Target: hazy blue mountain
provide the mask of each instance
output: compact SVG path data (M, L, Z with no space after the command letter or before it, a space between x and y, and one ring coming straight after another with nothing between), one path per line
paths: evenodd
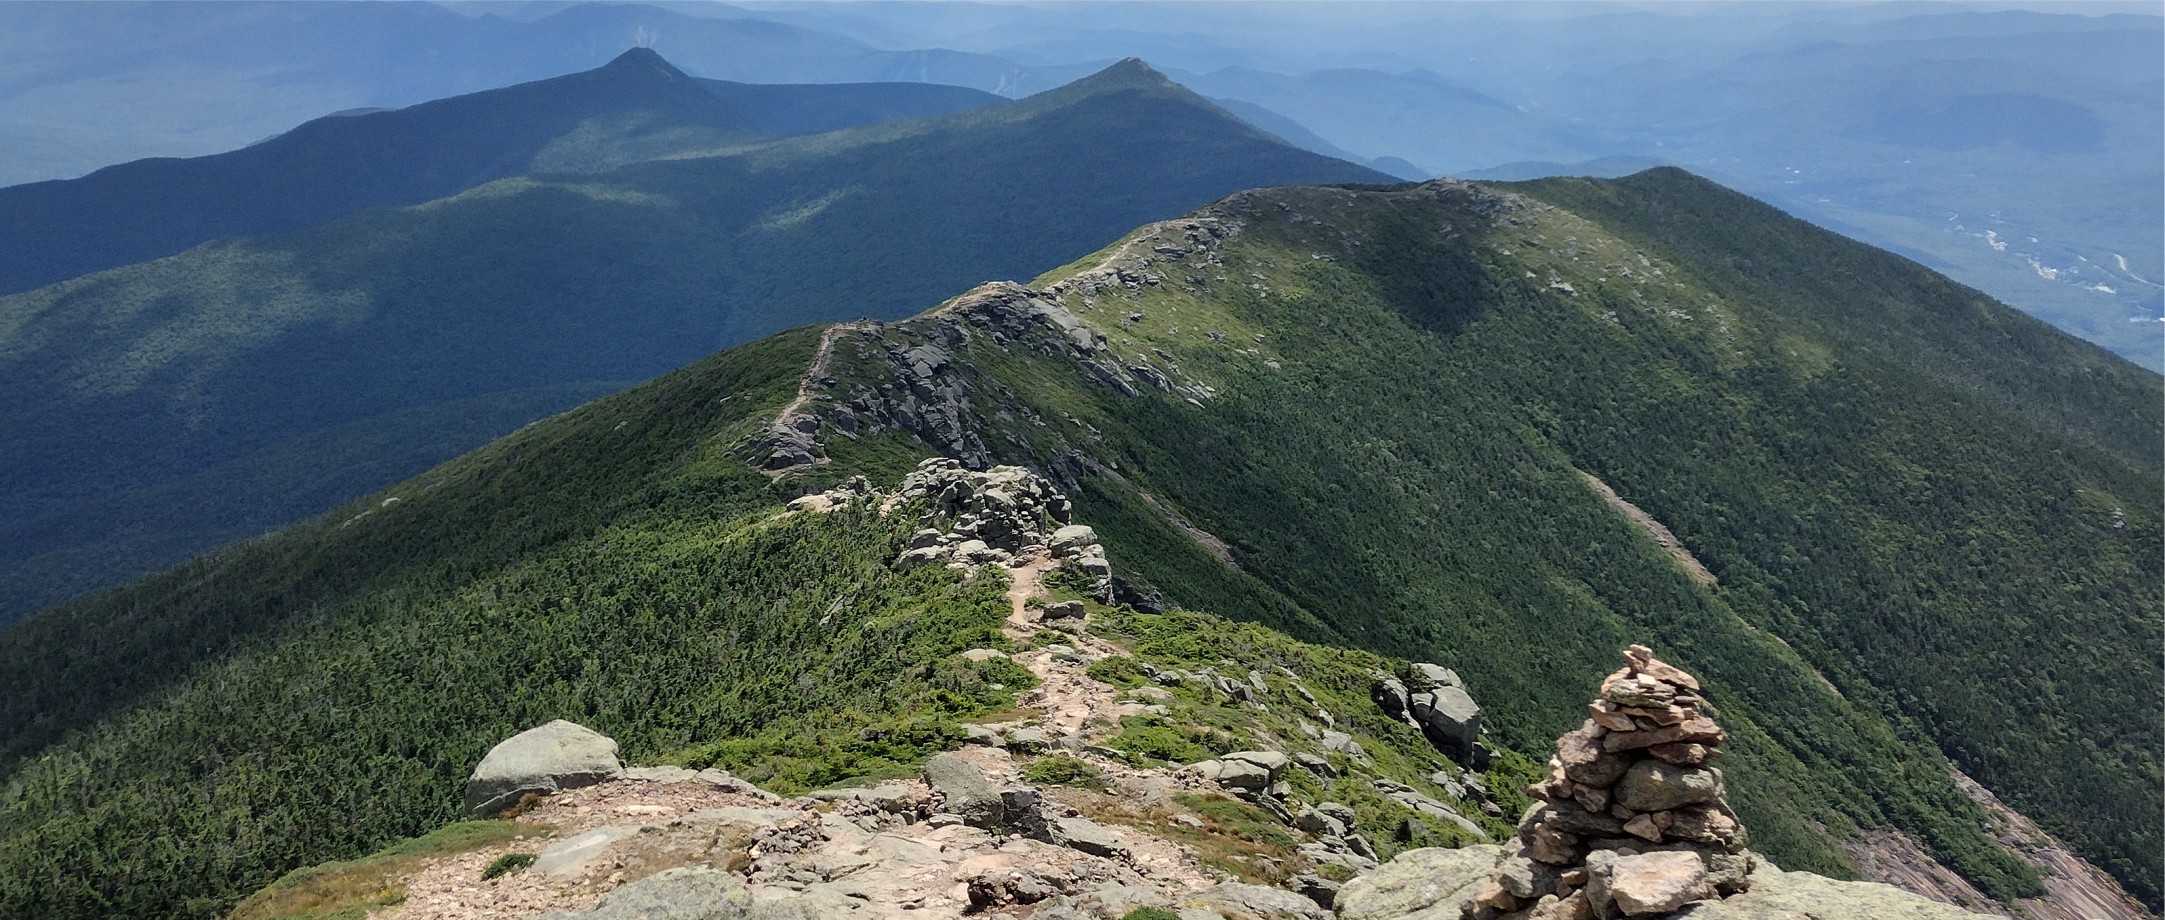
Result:
M275 0L208 0L186 4L33 2L0 4L0 140L0 185L81 176L100 166L152 156L203 156L248 144L329 112L372 107L399 107L599 67L633 44L648 44L694 76L758 83L925 82L969 86L1015 96L1060 84L997 58L935 49L886 51L834 34L754 19L699 16L628 4L570 4L527 22L492 15L466 16L430 3L286 3Z
M1499 181L1518 181L1554 177L1618 178L1649 169L1670 165L1657 159L1631 156L1615 156L1569 163L1542 161L1523 161L1508 163L1486 169L1468 171L1461 174L1459 178Z
M1213 97L1260 106L1302 126L1312 149L1340 148L1397 175L1474 172L1526 161L1572 163L1626 155L1686 165L1822 224L1906 253L2152 368L2164 367L2165 183L2158 167L2165 18L2141 3L2052 3L2020 9L1959 3L1620 7L1611 5L1273 3L1268 5L580 4L301 4L215 2L171 9L129 4L0 4L0 53L13 63L0 79L0 182L72 176L121 159L224 151L329 111L401 105L600 65L629 42L650 43L695 76L753 82L932 81L1016 96L1062 84L1119 57L1144 53Z
M900 317L928 300L986 279L1028 277L1083 255L1140 222L1172 215L1241 188L1305 182L1391 182L1389 175L1291 147L1133 61L1053 92L955 114L776 141L725 154L649 161L598 174L513 177L409 208L371 210L297 233L219 242L0 299L0 422L12 432L0 451L0 611L16 616L52 600L166 565L229 540L261 532L426 467L524 422L755 336L815 320Z
M1368 159L1339 148L1293 120L1254 103L1228 98L1218 98L1211 101L1245 121L1303 149L1340 159L1363 163L1382 172L1410 181L1417 181L1430 178L1429 174L1410 163L1394 157Z
M1206 73L1181 73L1181 81L1208 95L1247 101L1293 120L1338 145L1366 157L1390 155L1406 159L1435 175L1526 159L1584 159L1599 149L1571 126L1424 72L1394 73L1348 68L1285 75L1245 68L1230 68Z
M34 183L0 190L0 293L18 292L102 269L165 256L213 239L284 232L332 220L365 208L416 204L514 174L591 172L659 155L950 112L1001 100L979 91L926 84L771 86L693 80L648 49L636 49L593 71L386 111L324 117L240 150L201 158L144 160L103 169L82 179Z

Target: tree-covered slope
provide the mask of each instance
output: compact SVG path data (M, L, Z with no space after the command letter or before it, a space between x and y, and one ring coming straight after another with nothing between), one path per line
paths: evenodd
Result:
M1659 170L1620 181L1537 184L1522 198L1436 185L1409 192L1308 190L1246 194L1191 228L1174 222L1129 245L1108 273L1040 278L1043 295L1112 339L1076 355L1057 337L1044 347L1077 366L1062 375L971 338L952 357L969 402L944 414L892 407L905 387L874 375L837 384L838 433L895 423L951 451L1121 474L1083 481L1099 519L1130 515L1111 541L1170 596L1316 636L1453 663L1499 700L1512 741L1528 745L1578 718L1554 663L1647 631L1732 688L1768 741L1737 768L1792 777L1793 802L1746 801L1768 848L1827 870L1845 860L1811 825L1899 826L1988 890L2010 893L2026 883L1976 832L1980 814L1949 785L1947 758L2081 848L2154 906L2158 791L2159 489L2159 378L1905 261L1850 243L1680 172ZM1714 579L1700 587L1590 491L1582 474L1594 475L1669 527ZM1160 525L1129 484L1227 547L1223 564ZM1211 226L1240 228L1223 248L1208 245Z
M0 668L14 676L0 707L0 879L18 879L0 911L207 915L283 868L354 855L442 822L470 758L511 727L555 716L598 719L640 756L718 744L754 756L805 756L776 738L805 737L822 763L909 760L915 728L988 700L937 664L978 637L974 596L936 567L904 575L889 567L909 531L876 518L762 523L791 494L860 472L888 485L927 452L1033 465L1064 482L1138 600L1151 596L1264 624L1300 639L1446 663L1465 676L1500 746L1535 755L1582 716L1585 675L1607 671L1620 644L1644 640L1701 676L1733 737L1725 770L1755 845L1784 866L1843 875L1862 831L1900 829L1995 896L2034 893L2035 872L1989 839L1984 812L1953 782L1957 765L2074 843L2154 905L2158 799L2159 461L2082 420L2113 419L2155 444L2157 378L1908 264L1851 246L1685 175L1660 171L1614 182L1499 189L1442 182L1400 189L1280 189L1244 193L1022 286L989 285L909 322L804 329L742 347L552 420L330 515L0 631ZM1782 287L1671 222L1603 216L1598 199L1724 214L1739 245L1782 239L1833 288ZM1701 580L1588 484L1590 474L1665 524L1711 577ZM1983 383L1957 359L2000 335L2027 337ZM2084 361L2079 391L2032 355ZM788 467L795 448L824 462Z
M528 420L747 339L810 320L900 316L986 277L1027 277L1098 246L1139 223L1179 213L1241 188L1286 183L1382 180L1382 174L1286 146L1132 61L1059 91L966 112L760 145L734 153L651 161L596 175L512 177L410 208L369 211L294 234L223 242L0 299L0 422L10 427L0 466L12 487L0 501L0 619L161 567L224 542L262 532L445 459L506 431L496 406L531 406ZM212 470L236 471L218 492L175 488ZM138 539L152 521L178 523L153 541ZM291 500L237 503L233 495L290 494ZM341 436L311 453L306 437L334 430ZM340 471L355 466L378 471L366 479Z
M80 178L0 188L0 212L10 216L0 228L0 293L17 293L92 272L171 255L210 240L285 232L319 224L368 208L418 204L497 179L536 172L589 172L670 153L950 113L1001 101L997 96L963 88L917 84L766 86L689 78L652 51L640 47L595 70L391 110L320 118L246 148L205 157L147 159L109 167Z

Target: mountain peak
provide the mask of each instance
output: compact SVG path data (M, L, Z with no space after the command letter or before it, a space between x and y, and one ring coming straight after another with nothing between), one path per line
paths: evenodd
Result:
M690 77L677 68L652 48L641 46L628 49L594 72L603 73L658 75L670 80L681 80L690 81Z
M1069 85L1075 87L1086 87L1100 91L1131 88L1184 88L1137 57L1129 57Z

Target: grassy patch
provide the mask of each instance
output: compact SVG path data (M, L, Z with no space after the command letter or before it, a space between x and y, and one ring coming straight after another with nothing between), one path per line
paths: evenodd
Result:
M399 879L428 857L466 852L520 837L532 831L509 821L472 821L449 825L421 837L401 841L367 857L295 870L238 904L228 920L344 920L364 916L369 909L400 903L406 892ZM496 873L500 859L489 868Z

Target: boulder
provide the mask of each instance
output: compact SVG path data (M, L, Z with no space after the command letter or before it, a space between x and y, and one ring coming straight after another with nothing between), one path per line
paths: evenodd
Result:
M1463 682L1455 672L1450 669L1431 663L1416 663L1411 666L1412 680L1409 684L1415 689L1423 690L1441 687L1464 687Z
M1339 920L1458 920L1476 892L1487 880L1502 851L1495 845L1481 845L1457 849L1427 848L1404 851L1374 870L1346 882L1338 892L1334 907Z
M1409 711L1432 744L1445 754L1463 763L1472 761L1480 732L1480 707L1462 687L1445 685L1412 694L1409 700Z
M1221 759L1248 763L1263 768L1274 778L1286 765L1289 761L1288 755L1274 751L1242 751L1224 755Z
M1006 747L1019 753L1030 754L1041 753L1049 747L1051 740L1044 730L1034 727L1020 727L1008 731L1005 737Z
M1292 756L1292 761L1310 772L1325 778L1331 778L1336 776L1338 771L1331 764L1327 758L1311 753L1299 753Z
M1219 785L1240 790L1266 790L1271 787L1271 770L1245 760L1233 760L1229 756L1223 760L1215 760L1218 774L1211 778L1219 780Z
M894 568L901 571L907 571L935 564L944 564L951 556L950 548L934 545L905 550L895 561Z
M467 783L465 804L472 817L487 817L499 813L530 793L543 795L594 784L618 777L622 770L614 740L570 721L557 720L517 734L493 747L475 768Z
M1393 718L1410 718L1410 692L1404 682L1394 677L1375 672L1379 679L1372 693L1372 697L1375 703Z
M1348 831L1349 827L1332 816L1313 807L1304 806L1295 816L1294 826L1308 833L1328 837L1341 837Z
M1046 604L1042 609L1040 620L1047 622L1066 619L1080 619L1084 617L1086 612L1083 603L1076 601L1067 601Z
M1057 556L1065 557L1076 554L1086 547L1098 544L1099 540L1093 529L1086 525L1066 525L1055 530L1048 541L1047 546Z
M1001 825L1006 817L1000 792L977 767L953 753L942 753L929 758L923 769L923 778L942 799L938 811L958 816L974 827L992 827Z
M1688 902L1711 896L1713 892L1708 884L1705 865L1698 854L1690 852L1658 852L1616 857L1608 870L1608 894L1615 907L1628 918L1670 913Z

